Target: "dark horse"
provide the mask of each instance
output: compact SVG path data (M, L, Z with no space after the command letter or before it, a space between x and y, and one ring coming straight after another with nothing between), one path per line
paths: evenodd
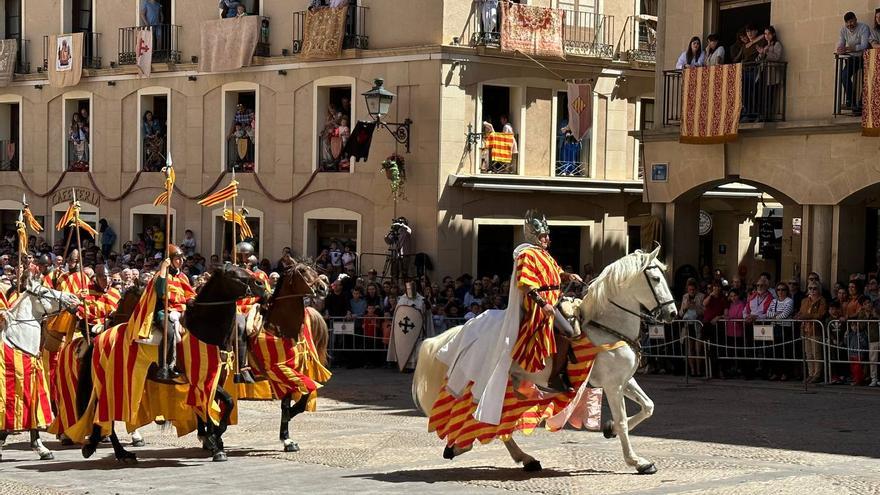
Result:
M187 307L182 324L193 337L206 344L217 346L222 351L230 351L234 333L236 310L235 301L243 297L252 296L264 297L264 288L261 282L256 279L246 270L228 264L213 271L209 280L199 292L194 302ZM214 460L225 460L226 456L220 437L227 427L232 408L232 397L220 386L217 390L215 399L221 406L223 413L218 424L208 421L207 427ZM83 369L79 376L78 397L87 397L84 406L78 399L78 414L82 417L88 404L93 384L91 352L83 359ZM110 439L117 459L123 461L136 460L136 456L123 448L116 435L115 430L111 428ZM101 438L101 427L95 424L88 442L82 449L83 456L87 458L93 455ZM222 369L219 384L224 382L227 370Z

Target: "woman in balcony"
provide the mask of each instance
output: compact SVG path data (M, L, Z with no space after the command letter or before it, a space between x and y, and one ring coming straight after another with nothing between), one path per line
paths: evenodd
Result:
M676 64L676 69L680 70L689 67L701 67L705 65L705 56L703 52L700 38L695 36L690 41L686 50L682 52Z
M785 66L783 64L783 46L778 39L774 26L768 26L764 32L764 38L767 43L763 46L757 46L759 67L759 81L763 80L765 88L758 93L764 97L758 100L762 106L759 119L768 120L777 120L777 115L781 114L781 110L777 111L779 96L780 86L784 79Z
M725 63L725 48L719 44L719 35L712 33L707 38L707 44L705 52L705 65L708 66L721 65Z
M163 166L165 161L164 157L165 153L164 144L164 140L162 134L162 126L154 117L153 113L149 110L144 112L142 128L144 142L143 143L145 152L144 169L152 172L159 171Z
M75 113L69 131L68 139L72 146L72 152L68 159L70 165L68 170L77 171L87 171L89 162L88 151L88 132L87 127L83 124L79 113Z

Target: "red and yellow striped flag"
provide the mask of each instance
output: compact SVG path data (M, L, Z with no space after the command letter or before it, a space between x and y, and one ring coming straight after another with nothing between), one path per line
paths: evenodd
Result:
M29 205L25 204L23 212L24 218L29 228L36 233L41 233L44 229L36 219L30 210Z
M223 216L224 220L237 223L235 224L240 227L239 232L242 239L253 237L253 233L247 222L245 216L237 213L233 214L232 210L226 207L223 212Z
M213 193L199 201L198 204L202 206L208 207L216 205L233 198L237 197L238 193L238 188L237 190L238 183L234 178L229 185Z
M174 185L176 177L173 167L170 164L162 169L166 177L164 186L164 190L161 194L157 196L153 203L156 206L160 206L167 203Z
M61 231L70 223L74 216L74 204L75 203L71 202L62 217L56 225L56 230Z
M87 223L78 217L77 216L75 223L80 229L84 230L94 237L99 233L92 227Z

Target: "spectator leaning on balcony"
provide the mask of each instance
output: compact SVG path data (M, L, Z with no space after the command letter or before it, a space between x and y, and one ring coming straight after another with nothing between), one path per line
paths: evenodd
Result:
M705 56L703 52L700 38L695 36L690 41L686 50L681 53L676 64L676 69L680 70L689 67L701 67L705 65Z
M855 112L861 112L861 94L856 89L859 85L855 78L860 77L862 66L862 53L869 47L872 36L871 29L865 24L858 21L856 15L852 12L847 12L844 17L845 24L840 30L838 45L836 51L837 55L848 55L849 57L845 60L841 69L840 78L844 90L845 106L851 108Z
M719 44L719 36L716 34L710 34L707 38L707 45L705 51L705 65L708 66L721 65L725 63L725 52L724 47Z

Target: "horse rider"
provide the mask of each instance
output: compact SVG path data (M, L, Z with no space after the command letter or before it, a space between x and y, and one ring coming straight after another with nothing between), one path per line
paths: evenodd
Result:
M186 308L186 304L195 298L196 294L190 284L187 276L181 271L185 257L183 252L177 245L169 244L168 251L169 256L161 263L158 271L153 280L153 286L156 293L156 301L153 321L154 331L158 331L161 336L159 351L159 365L152 377L158 381L168 382L177 380L182 373L176 369L176 344L181 331L180 319ZM166 310L169 319L168 336L164 331L164 323ZM165 307L165 295L167 291L168 297L168 308ZM166 348L165 354L161 351Z
M238 341L238 367L242 383L255 383L248 360L248 338L246 328L246 316L254 305L259 303L259 297L255 296L247 296L236 301L237 313ZM237 264L248 271L253 277L263 282L267 292L269 291L270 283L268 276L265 272L258 268L258 259L254 254L255 248L251 242L241 241L236 245L237 259Z
M94 269L95 274L93 282L88 286L87 291L83 298L83 305L78 308L76 317L87 322L90 329L94 329L95 325L99 324L103 327L108 317L112 315L117 309L122 296L121 289L118 285L111 285L109 271L105 264L97 264Z
M60 274L60 270L54 270L54 266L52 260L48 254L43 254L35 260L40 273L42 285L51 289L56 289L56 285L57 279Z
M68 257L66 268L66 272L59 275L56 282L56 289L74 294L78 296L87 289L89 282L85 274L80 272L80 257L78 249L73 249Z
M525 245L518 246L515 252L515 271L512 284L523 294L518 337L513 348L512 358L526 373L538 373L551 364L546 361L552 357L552 365L547 388L537 387L549 393L564 393L572 391L567 372L567 366L570 343L569 339L554 332L555 307L560 297L560 284L569 281L582 282L580 275L563 272L547 249L550 244L550 232L546 217L531 210L526 215L524 226Z

